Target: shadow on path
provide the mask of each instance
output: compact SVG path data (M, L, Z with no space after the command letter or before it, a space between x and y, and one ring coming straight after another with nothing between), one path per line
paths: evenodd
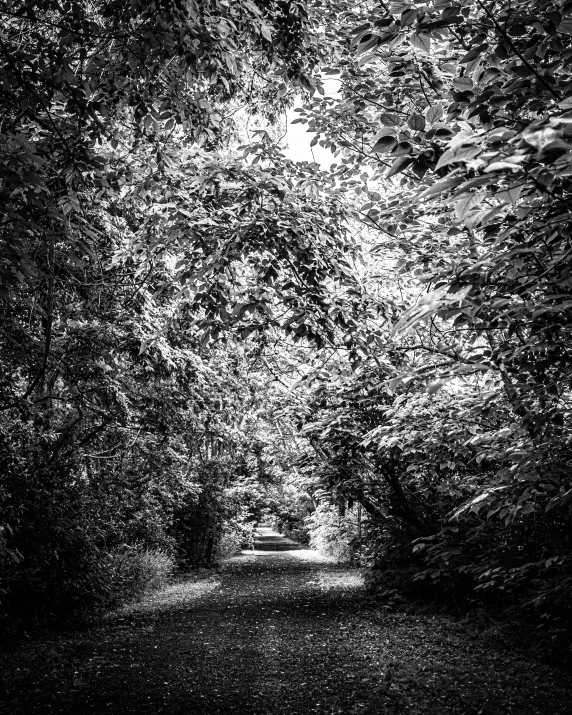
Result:
M6 659L5 711L11 715L81 714L140 715L340 715L569 715L572 687L567 675L505 649L477 631L448 617L386 609L365 600L360 572L342 566L264 527L258 528L254 547L227 561L220 570L188 576L90 629L35 639Z

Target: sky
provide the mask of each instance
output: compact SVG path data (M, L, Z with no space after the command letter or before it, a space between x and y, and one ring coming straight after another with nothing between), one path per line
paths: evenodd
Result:
M287 133L283 143L286 148L284 152L287 158L296 161L315 161L324 169L329 169L330 165L338 161L329 149L324 149L318 145L310 148L310 143L314 136L313 132L307 132L307 127L303 124L291 124L292 121L301 115L294 110L302 106L302 101L299 97L294 107L287 112ZM327 96L338 97L340 82L336 77L323 77Z

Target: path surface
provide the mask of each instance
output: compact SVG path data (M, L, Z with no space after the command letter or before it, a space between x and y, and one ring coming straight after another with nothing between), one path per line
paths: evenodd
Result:
M248 715L352 714L471 715L567 715L571 712L572 684L567 674L510 651L477 630L445 616L429 616L375 606L365 600L358 571L342 568L266 528L258 529L255 551L246 551L212 574L187 578L91 629L37 638L4 659L6 678L0 685L8 700L2 712L15 714L90 713L161 715L243 714Z

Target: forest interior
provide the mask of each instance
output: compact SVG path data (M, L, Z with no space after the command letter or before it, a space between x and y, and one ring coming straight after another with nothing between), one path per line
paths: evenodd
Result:
M570 713L572 688L572 0L0 0L0 612L2 677L10 713L410 713L436 714ZM315 147L330 153L329 163L291 159L288 132L293 111ZM229 669L216 686L207 667L210 650L198 651L200 623ZM276 620L255 652L244 651L265 608ZM111 662L130 637L139 669ZM202 680L184 691L183 650ZM258 680L280 648L284 650L272 682ZM86 668L107 647L107 676ZM169 680L169 666L177 675L176 695L155 695Z

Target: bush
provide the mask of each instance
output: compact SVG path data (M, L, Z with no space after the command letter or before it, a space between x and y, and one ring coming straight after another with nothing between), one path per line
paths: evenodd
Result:
M253 542L254 522L244 522L237 518L225 523L221 536L216 548L215 560L219 560L230 557L238 553L243 549L253 547Z
M159 589L167 583L173 572L175 564L172 555L163 550L127 546L115 550L109 554L110 605L119 605L128 601L140 598L151 591Z
M357 516L348 508L342 516L337 507L327 503L321 503L313 514L307 518L310 546L325 555L336 558L339 562L346 563L353 562L355 553L356 540L358 536Z
M82 620L137 596L163 582L172 567L170 552L173 541L165 532L171 508L168 498L162 498L150 477L136 480L127 470L98 472L77 453L72 450L62 453L50 463L57 435L3 414L0 423L0 502L3 519L7 524L0 533L0 614L7 620L18 622L64 622L69 618ZM119 545L127 543L133 545L128 549Z

